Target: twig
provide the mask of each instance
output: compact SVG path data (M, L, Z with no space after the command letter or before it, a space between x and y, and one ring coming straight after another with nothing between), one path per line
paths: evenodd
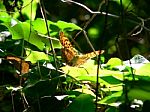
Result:
M134 33L130 36L134 36L140 34L142 32L144 25L144 20L141 18L140 17L141 21L141 25L139 23L139 27L140 25L141 27L139 31L135 33Z
M95 50L88 37L85 30L83 30L84 37L85 37L87 41L91 48L92 48L93 52L94 52L96 51ZM97 53L95 53L95 54L96 54Z
M85 26L81 29L85 30L90 23L96 16L98 14L93 14L91 18L85 23ZM98 12L99 10L100 12L101 6L106 2L104 0L99 4ZM75 36L75 39L82 31L82 30L78 32Z
M60 0L63 2L68 2L73 3L82 7L92 14L99 14L106 15L106 12L94 11L91 10L91 9L84 5L80 3L70 0ZM107 15L117 18L119 18L119 16L108 13Z
M11 100L12 104L13 112L15 112L15 108L14 99L13 89L11 92Z
M139 17L136 17L141 20L141 23L134 27L134 29L128 33L129 37L130 35L133 36L140 34L142 32L144 25L144 19L143 19ZM140 30L135 33L132 33L139 28L140 27L141 27Z
M66 2L70 3L68 2L73 3L82 7L92 14L97 14L106 15L106 12L96 11L92 11L91 9L84 5L80 3L76 2L72 0L61 0L62 2ZM107 16L113 17L116 18L120 18L120 16L108 13L107 12ZM129 22L139 25L139 23L130 19L127 19ZM150 32L150 29L144 26L143 27L144 29ZM150 20L150 18L144 20L146 20L146 21ZM140 24L140 26L141 26L141 25Z
M43 1L39 2L39 3L41 10L42 15L44 19L47 31L48 37L50 37L50 34L47 20L46 14L44 8L45 10L43 3ZM51 38L48 38L50 45L51 51L52 49L53 57L54 61L57 73L58 75L58 68L57 62L56 58L57 60L56 56L55 49L54 51L53 44Z
M83 31L85 37L90 46L94 52L95 52L94 48L91 43L86 34L85 30L90 23L96 16L98 14L93 14L91 18L87 21L82 29L84 30L80 30L75 36L74 39ZM104 0L99 4L98 11L100 11L101 7L105 2ZM78 46L78 44L75 45L79 48L77 49L80 49L81 52L81 48Z
M100 14L100 12L98 11L93 11L86 6L80 3L70 0L60 0L63 2L70 2L78 5L82 7L88 11L89 12L93 14Z

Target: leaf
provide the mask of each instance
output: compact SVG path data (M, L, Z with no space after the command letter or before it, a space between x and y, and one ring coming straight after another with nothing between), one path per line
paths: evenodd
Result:
M78 26L72 23L68 23L63 21L59 21L58 20L57 25L61 30L65 30L66 29L70 31L77 30L81 30L83 29Z
M117 66L122 64L122 61L118 58L111 58L107 63L107 65L113 66Z
M47 34L47 30L46 25L44 20L40 18L35 19L37 20L32 21L33 28L39 33L42 34ZM54 22L47 20L48 25L50 28L50 32L52 29L51 25L55 25L57 27L55 22ZM26 22L30 23L30 21L28 21ZM52 37L51 33L50 34ZM53 30L53 32L54 32L54 31Z
M58 82L58 78L54 78L56 79L48 80L40 80L38 81L34 84L29 84L25 87L23 89L26 95L34 98L45 96L48 96L54 94L56 90Z
M49 29L51 37L52 36L56 36L58 34L59 30L67 30L71 31L76 30L81 30L83 29L73 23L69 23L64 21L57 21L56 23L51 21L47 20L48 25L50 29ZM36 20L32 22L33 28L37 31L39 32L37 33L43 34L47 34L47 29L46 28L45 21L43 19L39 18L36 19Z
M128 92L128 96L130 100L137 99L145 101L146 100L150 100L150 96L149 98L150 94L150 91L146 91L142 89L138 88L134 88L132 89ZM149 87L150 87L150 86L149 85Z
M119 112L118 108L114 107L110 107L106 109L105 112Z
M145 101L146 100L150 100L150 96L149 98L150 94L150 81L140 80L136 81L132 82L134 81L127 82L127 85L129 89L128 90L128 96L129 100L137 99Z
M10 23L4 23L4 24L9 30L12 35L12 39L16 40L21 39L23 39L32 44L36 46L41 50L43 50L45 48L44 44L41 40L39 35L34 30L31 25L31 27L30 28L30 24L26 22L18 22L12 19L11 22L12 20L15 21L12 26Z
M86 63L84 63L81 67L77 67L65 66L60 68L63 69L64 72L69 74L71 76L75 78L77 78L79 76L94 75L96 75L97 67L97 65L94 65L94 60L89 59L89 61L88 59Z
M6 17L7 18L9 16L3 3L3 1L0 1L0 11L1 9L0 14L0 19L2 17Z
M97 71L97 65L94 65L94 61L90 60L88 62L84 64L81 68L75 67L66 66L61 68L65 71L64 72L77 80L84 81L89 81L95 84L96 84L96 79L97 75L96 77ZM122 73L118 71L106 70L100 69L99 72L99 81L101 85L105 85L106 87L105 91L118 91L122 90L122 86L120 85L122 85L123 77L123 73ZM125 72L124 75L126 75Z
M44 48L49 48L47 49L51 50L50 43L48 39L48 37L40 35L38 35L38 34L28 22L19 22L13 19L11 19L11 21L7 23L3 23L3 25L5 25L9 30L12 35L12 39L16 40L21 39L23 39L31 44L35 46L41 50L46 49ZM61 46L59 40L55 38L51 38L54 48L61 48ZM13 24L12 22L13 20Z
M74 99L76 100L73 100L73 101L65 111L62 112L95 112L95 105L93 101L93 97L92 99L91 95L87 94L80 94L79 96Z
M32 63L35 63L40 60L50 60L48 56L48 55L43 52L35 51L29 50L31 49L26 49L27 58L24 60L29 61Z
M47 36L41 35L40 34L40 38L45 45L46 48L50 51L51 50L50 41ZM49 38L51 39L53 46L53 48L58 48L58 49L62 48L60 43L59 39L51 37Z
M95 97L95 95L92 91L87 88L82 88L84 89L76 89L73 91L77 91L82 93L89 94Z
M121 91L117 92L116 92L106 97L98 102L100 104L108 104L112 106L116 106L116 102L118 102L118 105L121 104L117 101L119 101L120 97L121 97L123 92Z
M131 1L127 0L123 0L122 3L125 8L127 8L127 10L132 10L134 7ZM119 0L114 1L117 2L119 4L121 4ZM129 4L130 4L130 5L129 6Z
M29 0L23 0L23 6L21 7L23 7L21 11L21 13L25 16L23 17L27 17L24 19L27 19L34 20L36 15L37 6L38 2L37 0L31 0L33 1ZM18 11L16 11L13 16L14 18L18 18L20 15ZM32 8L32 12L31 10Z
M142 76L149 76L150 78L150 63L146 63L148 64L143 64L143 66L135 71L135 74Z

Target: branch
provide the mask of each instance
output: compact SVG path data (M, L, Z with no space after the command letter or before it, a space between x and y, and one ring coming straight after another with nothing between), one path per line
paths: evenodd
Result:
M80 3L76 2L72 0L61 0L62 2L74 3L74 4L78 5L84 8L84 9L86 9L88 12L90 12L91 14L101 14L101 15L106 15L106 12L100 12L100 11L93 11L89 8L88 7ZM142 28L150 32L150 29L144 26L143 26L143 24L139 24L139 22L137 22L130 19L127 19L130 22L140 26L144 28ZM114 18L119 18L120 16L117 15L111 14L110 13L107 13L107 16L114 17ZM145 21L148 21L150 18L147 19L145 19ZM144 20L144 19L143 19Z
M73 3L82 7L92 14L99 14L106 15L106 13L107 12L94 11L91 10L91 9L84 5L80 3L70 0L60 0L63 2L68 2ZM108 13L107 14L108 15L112 17L119 18L119 16Z

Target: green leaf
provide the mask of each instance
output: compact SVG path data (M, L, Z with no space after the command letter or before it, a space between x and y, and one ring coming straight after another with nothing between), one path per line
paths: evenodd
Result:
M29 0L23 0L23 6L21 7L23 7L21 11L21 12L25 19L27 19L34 20L36 15L37 6L38 2L37 0L31 0L33 1ZM16 11L13 16L14 18L18 18L20 15L18 11Z
M17 21L13 19L12 18L11 23L4 23L4 24L9 30L12 35L12 39L16 40L21 39L23 39L32 44L36 46L41 50L43 50L45 47L44 43L42 42L40 37L37 33L32 27L31 25L30 27L30 24L26 22L17 22Z
M114 107L110 107L106 109L105 112L120 112L118 108Z
M16 40L21 39L23 39L33 45L34 45L41 50L46 49L44 48L49 48L47 49L51 50L50 43L48 39L49 38L43 35L38 35L38 34L28 22L19 22L13 19L11 19L11 21L7 23L3 23L3 25L5 25L9 30L12 35L12 39ZM61 48L61 46L59 40L55 38L51 38L53 45L54 48Z
M55 79L47 80L41 80L37 81L37 83L29 85L31 84L29 84L24 88L23 89L26 95L34 98L45 96L48 96L54 94L56 90L58 82L58 78L53 78Z
M33 28L39 33L42 34L47 34L47 30L45 21L41 18L37 18L36 20L32 21ZM57 24L51 21L47 20L48 26L51 28L49 29L50 31L54 28L51 27L51 25L58 27L55 25ZM51 32L50 35L52 36L54 35L51 35ZM29 22L31 21L26 21ZM54 31L53 30L53 32L54 32ZM57 33L58 33L58 32L57 31Z
M75 67L66 66L61 68L65 71L65 73L69 75L77 80L84 81L89 81L95 84L96 84L97 65L94 65L94 61L90 60L88 62L84 64L81 68ZM119 72L120 71L104 70L100 69L99 72L99 83L100 81L101 85L105 85L106 87L105 91L118 91L122 90L122 86L119 85L122 85L123 77L123 73ZM124 75L126 75L125 72Z
M76 89L72 91L77 91L82 93L89 94L94 97L95 97L95 94L85 86L85 87L81 89Z
M76 30L81 30L83 29L78 26L72 23L70 23L62 21L57 21L56 23L51 21L47 20L48 25L50 29L49 29L51 37L52 36L56 36L58 34L59 30L67 30L71 31ZM47 32L46 25L44 20L40 18L37 18L36 20L32 22L33 28L37 31L39 32L37 33L43 34L47 34Z
M77 78L79 76L96 75L97 65L94 65L94 60L90 60L90 58L88 61L81 66L79 67L75 67L67 66L61 67L64 71L64 72L69 74L71 76L75 78Z
M137 99L145 101L146 100L150 100L150 96L149 98L150 94L150 81L140 80L136 81L132 82L134 81L127 82L127 85L129 89L128 90L128 96L129 100Z
M117 92L116 92L106 97L98 102L100 104L108 104L112 106L116 106L116 102L119 101L120 97L121 97L123 92L121 91ZM119 103L118 104L119 106Z
M43 50L45 47L43 41L42 43L40 36L36 33L38 32L35 32L30 25L31 24L26 23L28 22L24 22L19 25L22 27L22 32L18 32L17 29L18 31L18 26L16 30L15 29L16 32L14 33L18 33L24 36L20 37L22 36L18 37L20 36L14 37L13 35L13 39L22 39L23 38L28 42L36 46L41 50ZM31 31L30 28L31 27Z
M146 63L148 64L143 64L143 66L135 71L135 74L142 76L149 76L150 78L150 63Z
M122 83L122 81L116 78L111 75L107 76L102 76L101 79L102 79L109 83L110 84L118 84Z
M0 18L3 17L8 17L9 16L4 5L3 6L3 1L0 1Z
M123 0L122 2L123 6L129 10L132 10L134 8L132 2L129 0ZM118 3L119 4L120 4L120 0L112 0Z
M86 94L81 94L77 97L76 97L74 101L70 104L68 108L64 111L62 112L95 112L95 105L93 101L93 97L90 96L92 95Z
M63 21L59 21L58 20L57 25L61 30L65 30L66 29L70 31L77 30L81 30L83 29L78 26L72 23L68 23Z
M40 60L48 60L46 61L50 60L48 56L48 55L43 52L35 51L29 50L31 49L26 49L27 58L24 60L29 61L32 63L35 63Z
M45 48L46 48L50 51L51 50L50 41L47 36L42 35L38 35L41 37L39 37L44 44L45 44ZM58 48L58 49L62 48L61 44L59 40L59 39L52 37L49 38L51 39L53 46L53 48Z
M150 96L149 98L150 94L150 91L146 91L142 89L138 88L134 88L132 89L128 92L128 96L130 100L137 99L145 101L146 100L150 100ZM150 87L150 86L149 85L149 87Z
M118 58L111 58L107 63L107 65L113 66L117 66L122 64L122 60L121 60Z

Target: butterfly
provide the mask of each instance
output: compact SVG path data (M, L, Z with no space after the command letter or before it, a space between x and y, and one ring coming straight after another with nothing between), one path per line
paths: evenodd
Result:
M100 50L93 52L92 52L85 54L81 54L78 52L77 51L72 45L68 38L65 36L63 32L60 32L59 34L60 42L62 46L62 57L66 63L67 64L71 66L77 66L77 67L83 64L89 59L95 57L100 54L104 53L104 50Z

